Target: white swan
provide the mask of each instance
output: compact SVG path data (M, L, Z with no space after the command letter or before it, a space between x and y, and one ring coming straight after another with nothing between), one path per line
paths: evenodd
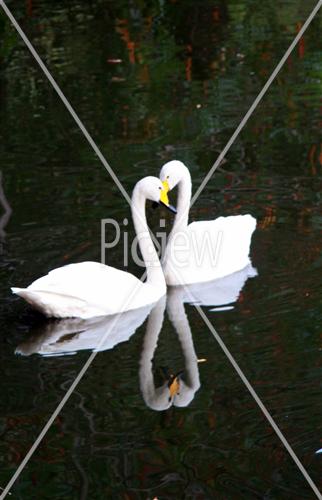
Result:
M208 281L223 277L242 269L250 263L249 254L252 233L256 226L256 221L250 214L237 216L219 217L215 220L194 222L188 225L188 220L191 196L191 177L188 169L181 161L173 160L163 166L160 173L160 178L167 192L178 185L178 191L177 214L168 241L163 262L164 274L168 285L178 285L202 282Z
M133 191L131 206L133 220L142 256L146 266L147 274L147 279L144 283L131 274L97 262L85 262L67 265L53 270L45 276L38 279L26 288L12 288L12 292L22 297L34 307L46 315L58 318L75 317L86 318L117 313L142 307L157 302L166 292L166 285L160 262L149 233L145 215L145 206L146 198L163 205L172 210L165 191L160 180L154 177L146 177L137 183Z

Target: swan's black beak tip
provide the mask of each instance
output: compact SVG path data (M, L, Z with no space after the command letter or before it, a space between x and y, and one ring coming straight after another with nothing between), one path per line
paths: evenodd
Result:
M166 204L161 201L159 203L165 207L170 211L175 214L177 213L177 211L175 207L169 204L169 205Z
M159 203L154 201L152 203L152 208L155 209L161 205L165 207L170 211L175 214L177 213L177 212L176 208L171 205L168 205L164 203L161 201Z

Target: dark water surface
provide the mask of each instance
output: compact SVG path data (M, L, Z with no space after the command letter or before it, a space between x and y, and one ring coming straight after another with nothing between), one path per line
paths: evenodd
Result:
M164 162L177 157L190 167L195 191L316 2L308 1L148 1L31 1L7 3L128 191L141 176L156 175ZM192 219L211 219L219 215L252 213L259 222L252 244L252 260L259 276L248 280L232 310L206 313L320 489L322 456L314 453L322 446L321 405L321 179L320 104L322 69L321 13L310 27L227 156L227 162L216 172L192 210ZM186 304L195 352L207 362L198 365L201 385L190 405L159 412L147 407L140 391L139 364L146 327L146 321L129 340L99 354L12 490L12 499L164 499L168 498L207 499L314 499L314 494L261 413L195 309ZM100 259L100 219L130 217L127 204L23 44L0 11L0 166L3 190L13 212L1 207L0 262L1 325L0 486L4 487L91 352L86 349L67 356L15 355L16 346L45 333L48 324L10 293L9 286L24 286L54 267L73 262ZM184 367L183 353L172 324L165 318L153 364L162 384L162 367L176 373ZM109 257L108 263L122 268L123 250L122 244ZM152 228L158 230L160 212L147 214ZM129 269L139 275L141 271L130 264ZM166 215L168 228L172 218Z

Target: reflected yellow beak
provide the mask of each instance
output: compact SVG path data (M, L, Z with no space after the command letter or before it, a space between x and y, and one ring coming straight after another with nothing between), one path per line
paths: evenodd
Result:
M172 399L174 396L179 394L180 388L180 381L179 377L174 377L172 381L171 380L169 384L170 398Z

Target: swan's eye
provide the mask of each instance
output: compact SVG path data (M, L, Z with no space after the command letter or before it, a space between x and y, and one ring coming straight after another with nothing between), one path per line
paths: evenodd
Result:
M165 178L169 179L169 175Z
M159 186L159 190L162 190L161 186L160 188Z

